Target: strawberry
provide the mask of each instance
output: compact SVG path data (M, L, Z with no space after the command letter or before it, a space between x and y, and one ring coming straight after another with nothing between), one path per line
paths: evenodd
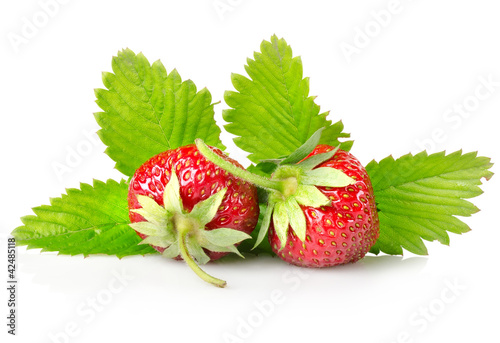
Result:
M354 184L342 187L317 187L321 192L331 200L331 205L318 207L300 206L306 218L306 241L301 241L293 231L289 229L286 243L283 248L272 223L269 232L269 241L274 252L285 261L295 265L307 267L327 267L357 261L365 255L375 243L379 235L379 222L372 187L366 171L360 162L352 154L338 149L334 156L315 168L325 167L340 170L356 181ZM333 151L333 147L325 145L318 145L306 158L322 153Z
M128 198L131 225L142 239L142 244L149 244L164 256L177 259L184 259L193 270L203 279L220 287L225 287L225 282L210 276L201 270L194 260L201 264L221 258L231 252L239 253L235 245L241 241L249 238L258 221L259 209L256 189L253 185L238 178L208 161L200 154L195 145L189 145L158 154L143 164L135 173L130 182ZM209 147L213 152L237 168L243 168L239 163L223 154L218 148Z
M270 229L268 239L274 252L285 261L302 267L327 267L357 261L363 257L375 243L379 235L379 221L372 186L366 171L359 161L349 153L327 145L318 145L323 129L316 131L301 147L286 157L262 162L253 168L261 170L259 174L236 168L216 155L200 140L195 141L200 152L209 160L228 171L268 191L267 196L267 205L254 247L261 243ZM272 172L270 179L260 175Z

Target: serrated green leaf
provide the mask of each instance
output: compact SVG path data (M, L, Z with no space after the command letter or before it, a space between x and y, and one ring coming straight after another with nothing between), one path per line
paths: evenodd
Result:
M117 54L112 60L113 73L103 73L103 82L106 89L96 89L95 94L97 98L96 102L103 111L95 114L96 120L102 129L97 133L107 147L106 152L116 163L116 168L130 177L142 163L161 152L193 143L195 138L201 138L208 144L223 149L224 147L219 138L220 130L214 119L214 109L210 92L206 88L198 92L195 85L191 80L183 81L175 69L168 74L160 60L151 65L142 53L136 54L127 48Z
M482 178L489 179L494 174L489 170L492 165L489 158L478 157L476 152L464 154L460 151L447 155L443 152L428 155L425 151L414 156L409 154L395 160L390 156L378 162L371 161L366 168L372 183L379 212L380 226L380 236L372 250L375 254L380 251L390 254L402 254L403 248L417 254L427 254L427 250L422 240L432 241L437 240L444 244L449 244L448 231L459 234L469 231L469 227L454 216L469 216L478 211L477 207L465 199L472 198L482 193L480 187Z
M248 59L245 68L249 78L236 74L232 74L232 83L237 91L226 91L225 96L225 101L232 109L223 111L223 118L230 123L225 126L227 131L237 136L234 140L236 145L250 153L249 159L255 163L265 159L275 159L281 156L288 156L309 139L319 128L325 128L319 142L335 146L340 145L339 138L346 138L350 135L342 132L343 124L339 121L333 125L327 118L328 113L320 113L320 108L314 101L314 97L309 96L309 78L303 78L303 69L300 57L293 57L291 47L283 40L273 36L270 42L264 41L261 45L261 51L254 54L254 59ZM353 142L345 142L341 144L344 150L348 150Z
M57 251L61 254L73 255L84 254L82 255L100 254L115 255L121 258L130 255L141 255L157 253L150 246L137 244L142 240L129 225L127 196L128 190L128 184L123 180L119 183L110 179L106 183L95 180L93 186L81 183L81 189L70 189L59 198L52 198L49 205L33 208L35 215L29 215L21 218L24 225L15 229L12 234L16 239L16 245L26 245L29 249L40 248L44 251Z

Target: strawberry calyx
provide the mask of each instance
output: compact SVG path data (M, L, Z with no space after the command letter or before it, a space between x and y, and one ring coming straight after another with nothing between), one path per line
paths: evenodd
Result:
M230 173L261 188L265 189L268 193L268 202L254 247L258 246L266 236L272 219L277 234L281 243L281 247L284 247L287 240L289 226L303 243L306 237L306 220L305 215L300 206L318 207L331 205L331 201L316 186L333 187L344 187L357 182L340 170L326 167L316 167L334 156L338 148L328 152L315 155L309 158L305 159L319 143L323 129L319 129L303 145L287 157L262 162L275 164L274 171L270 178L255 174L247 170L236 168L216 154L211 151L200 138L195 141L198 149L205 158Z
M206 225L212 221L225 196L227 189L225 188L214 194L207 199L199 202L189 212L184 208L180 195L180 185L176 174L172 172L172 176L165 188L163 195L164 206L159 205L156 201L147 196L137 195L137 199L142 208L130 210L144 217L145 221L129 224L133 229L146 236L139 244L145 244L165 248L162 254L164 257L173 258L180 256L197 275L204 280L218 287L225 287L227 283L208 274L200 268L198 264L205 264L211 260L204 249L215 252L233 252L242 257L235 244L252 237L244 232L228 228L220 228L206 231Z

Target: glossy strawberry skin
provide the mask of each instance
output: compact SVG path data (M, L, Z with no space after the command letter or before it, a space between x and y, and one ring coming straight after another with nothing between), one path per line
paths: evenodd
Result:
M300 206L306 217L306 239L303 243L289 226L286 246L280 251L281 245L278 237L271 222L269 234L269 241L274 252L288 263L305 267L326 267L348 263L355 262L364 257L379 237L379 221L372 186L365 169L355 157L346 151L338 150L333 157L315 168L328 167L338 169L357 180L355 184L345 187L332 188L326 187L316 187L332 201L332 205L319 208ZM305 159L320 153L331 151L333 147L325 145L318 145Z
M226 172L207 160L200 154L195 145L189 145L158 154L143 164L135 173L130 183L128 196L129 216L132 223L139 222L146 220L140 215L129 210L141 208L137 200L137 195L149 196L159 204L163 206L163 191L170 178L171 172L175 171L180 183L180 195L185 209L190 212L195 204L208 198L227 186L227 191L220 207L213 220L205 226L207 230L222 228L228 228L237 230L250 234L256 226L259 215L259 208L256 187ZM229 254L204 250L212 261ZM210 148L215 152L237 166L243 168L238 162L226 156L223 152L216 148ZM157 251L161 253L166 249L153 246ZM145 235L138 233L144 239Z

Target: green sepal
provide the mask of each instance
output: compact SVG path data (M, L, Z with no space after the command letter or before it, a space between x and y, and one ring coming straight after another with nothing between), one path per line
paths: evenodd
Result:
M216 252L231 252L236 254L243 258L245 257L238 251L238 249L234 246L244 240L253 238L251 236L243 232L228 228L221 228L213 230L206 230L201 232L201 236L200 243L203 247L209 250Z
M299 147L280 163L281 165L290 164L295 164L307 157L316 147L321 139L321 135L325 127L322 127L313 133L309 139L303 144Z
M285 207L287 211L291 228L292 228L295 233L301 241L305 241L306 233L306 220L305 215L294 196L290 196L285 202Z
M314 207L329 206L331 203L330 199L324 195L321 191L319 191L317 187L310 185L300 185L297 189L296 193L293 195L299 204L306 206Z
M129 226L133 228L136 231L142 234L147 235L159 235L161 234L159 226L147 221L143 221L145 222L138 222L129 224Z
M163 248L167 248L172 245L173 241L173 240L168 239L171 238L166 235L164 236L149 236L142 240L139 244L147 244Z
M343 171L336 169L328 167L322 167L320 168L314 169L304 173L301 179L301 183L307 185L321 186L328 187L345 187L353 184L357 181L346 175Z
M148 222L154 225L160 226L165 225L168 218L168 213L165 208L161 206L154 200L149 197L141 195L137 195L137 199L142 208L137 209L133 209L130 211L141 215Z
M178 213L183 213L183 206L182 201L180 195L180 186L178 178L175 172L172 172L170 179L164 190L164 194L163 197L165 209L168 212L173 214Z
M203 249L200 244L196 239L191 236L187 236L189 237L186 237L186 243L187 249L188 251L195 260L200 264L204 264L209 263L210 259Z
M202 236L204 240L208 241L210 244L224 247L236 244L246 239L251 239L251 236L244 232L228 228L220 228L218 229L210 230L206 230L202 232Z
M306 172L310 170L333 157L335 154L339 149L339 147L337 147L331 151L324 153L319 154L312 156L301 162L296 165L301 168L303 172Z
M168 258L174 258L180 255L180 250L178 241L174 241L169 247L163 251L162 256Z
M237 255L242 258L244 258L244 257L238 249L233 245L222 247L224 246L213 245L209 242L205 242L201 245L205 248L214 252L222 252L220 253L228 252L233 253Z
M260 175L269 177L279 166L288 165L296 165L300 167L303 172L307 172L323 162L331 158L339 150L339 146L329 152L315 155L304 160L316 147L320 142L322 131L323 133L324 127L317 130L307 141L288 156L282 158L261 160L257 165L252 165L248 170Z
M227 191L226 187L215 194L211 196L207 199L196 204L191 211L189 216L198 220L201 223L199 224L204 226L213 220L220 206ZM240 232L236 230L232 230L232 231Z
M268 232L275 204L274 202L269 202L266 208L264 216L260 228L259 226L259 231L258 236L252 250L259 246L266 236Z
M273 219L274 228L279 239L281 244L280 250L284 248L285 244L286 244L289 224L289 218L288 216L285 202L278 202L275 206L274 212Z

